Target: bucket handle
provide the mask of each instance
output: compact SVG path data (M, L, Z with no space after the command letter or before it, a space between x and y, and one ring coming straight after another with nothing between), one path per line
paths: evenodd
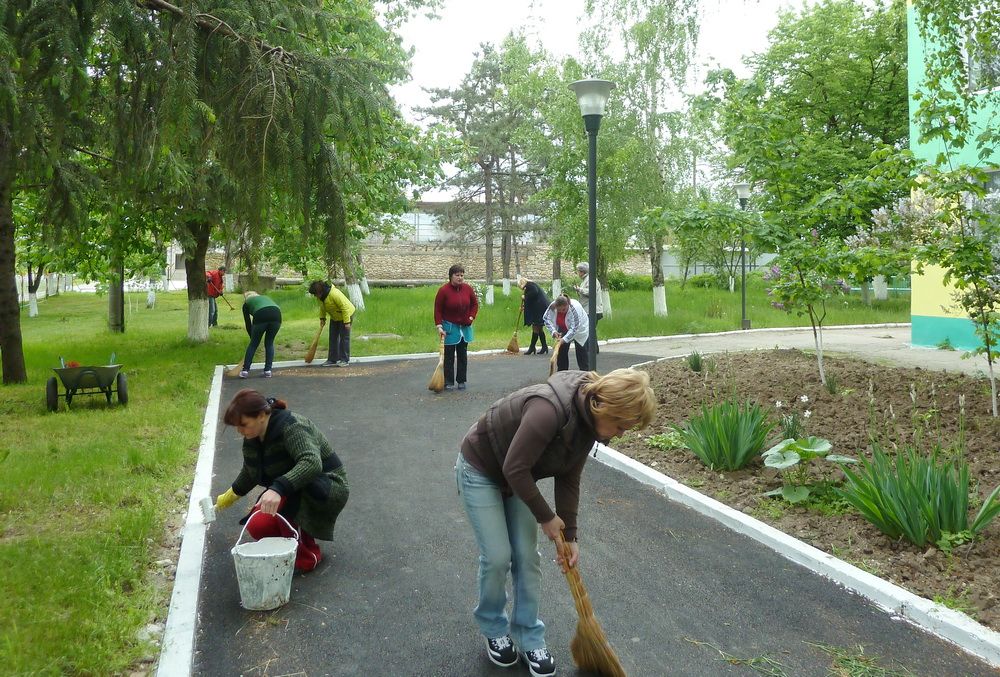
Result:
M263 513L259 510L252 513L244 524L243 528L234 546L239 545L243 537L250 522L255 515ZM274 514L281 519L295 535L295 540L299 540L300 533L289 523L290 522L279 513Z

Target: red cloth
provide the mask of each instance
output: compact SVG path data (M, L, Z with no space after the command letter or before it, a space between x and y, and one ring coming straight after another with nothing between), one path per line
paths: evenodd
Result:
M457 287L449 282L443 285L438 291L435 299L434 310L434 320L436 325L445 320L460 325L468 325L472 323L478 312L478 300L474 290L470 285L463 283Z
M566 322L567 311L559 312L557 310L556 319L556 323L559 330L561 334L565 334L568 329Z
M247 531L256 541L266 537L275 537L290 538L295 537L293 533L281 518L274 515L261 514L255 515L259 510L256 506L251 512L252 519L248 522ZM312 571L322 559L322 553L315 539L293 522L289 521L299 532L299 542L296 552L295 569L304 572Z
M216 298L223 294L224 284L224 280L222 272L219 270L206 271L206 292L209 297Z

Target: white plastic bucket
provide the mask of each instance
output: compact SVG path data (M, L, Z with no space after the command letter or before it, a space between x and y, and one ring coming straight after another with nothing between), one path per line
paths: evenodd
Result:
M299 533L279 513L278 515L295 534L295 538L268 537L254 542L240 543L251 520L259 511L252 514L245 524L237 541L231 550L236 571L242 606L249 610L272 610L289 602Z

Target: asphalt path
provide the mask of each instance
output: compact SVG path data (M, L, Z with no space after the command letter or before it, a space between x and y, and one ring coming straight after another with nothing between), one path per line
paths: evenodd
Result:
M327 434L347 468L352 494L337 526L335 542L321 542L325 558L316 571L294 577L290 603L269 613L242 610L230 549L240 534L239 520L251 506L249 497L219 516L207 533L193 668L194 675L304 675L431 677L528 674L523 665L504 670L489 663L471 614L476 594L477 556L474 540L455 489L454 463L463 433L494 400L520 387L544 380L549 370L546 356L470 356L469 391L434 394L425 389L436 362L432 359L357 363L346 369L309 367L278 370L274 379L225 380L222 406L243 386L288 400L291 409L309 417ZM584 473L580 512L581 572L600 621L629 675L759 675L758 667L771 660L772 674L826 677L834 661L822 646L879 657L879 666L908 669L912 675L997 675L994 669L755 542L592 460ZM575 609L563 576L551 561L555 549L542 537L543 572L542 617L547 626L547 640L561 675L585 675L573 667L569 647L576 625ZM239 472L240 438L219 422L212 494L222 493ZM647 361L653 356L602 350L600 371ZM551 480L545 480L542 489L551 498Z

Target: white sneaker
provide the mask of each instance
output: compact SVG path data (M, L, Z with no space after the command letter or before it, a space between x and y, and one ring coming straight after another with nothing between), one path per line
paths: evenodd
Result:
M272 371L270 370L265 370L262 375L263 378L272 378Z
M245 370L241 370L239 374L239 379L244 379L248 378L249 374L249 371Z

